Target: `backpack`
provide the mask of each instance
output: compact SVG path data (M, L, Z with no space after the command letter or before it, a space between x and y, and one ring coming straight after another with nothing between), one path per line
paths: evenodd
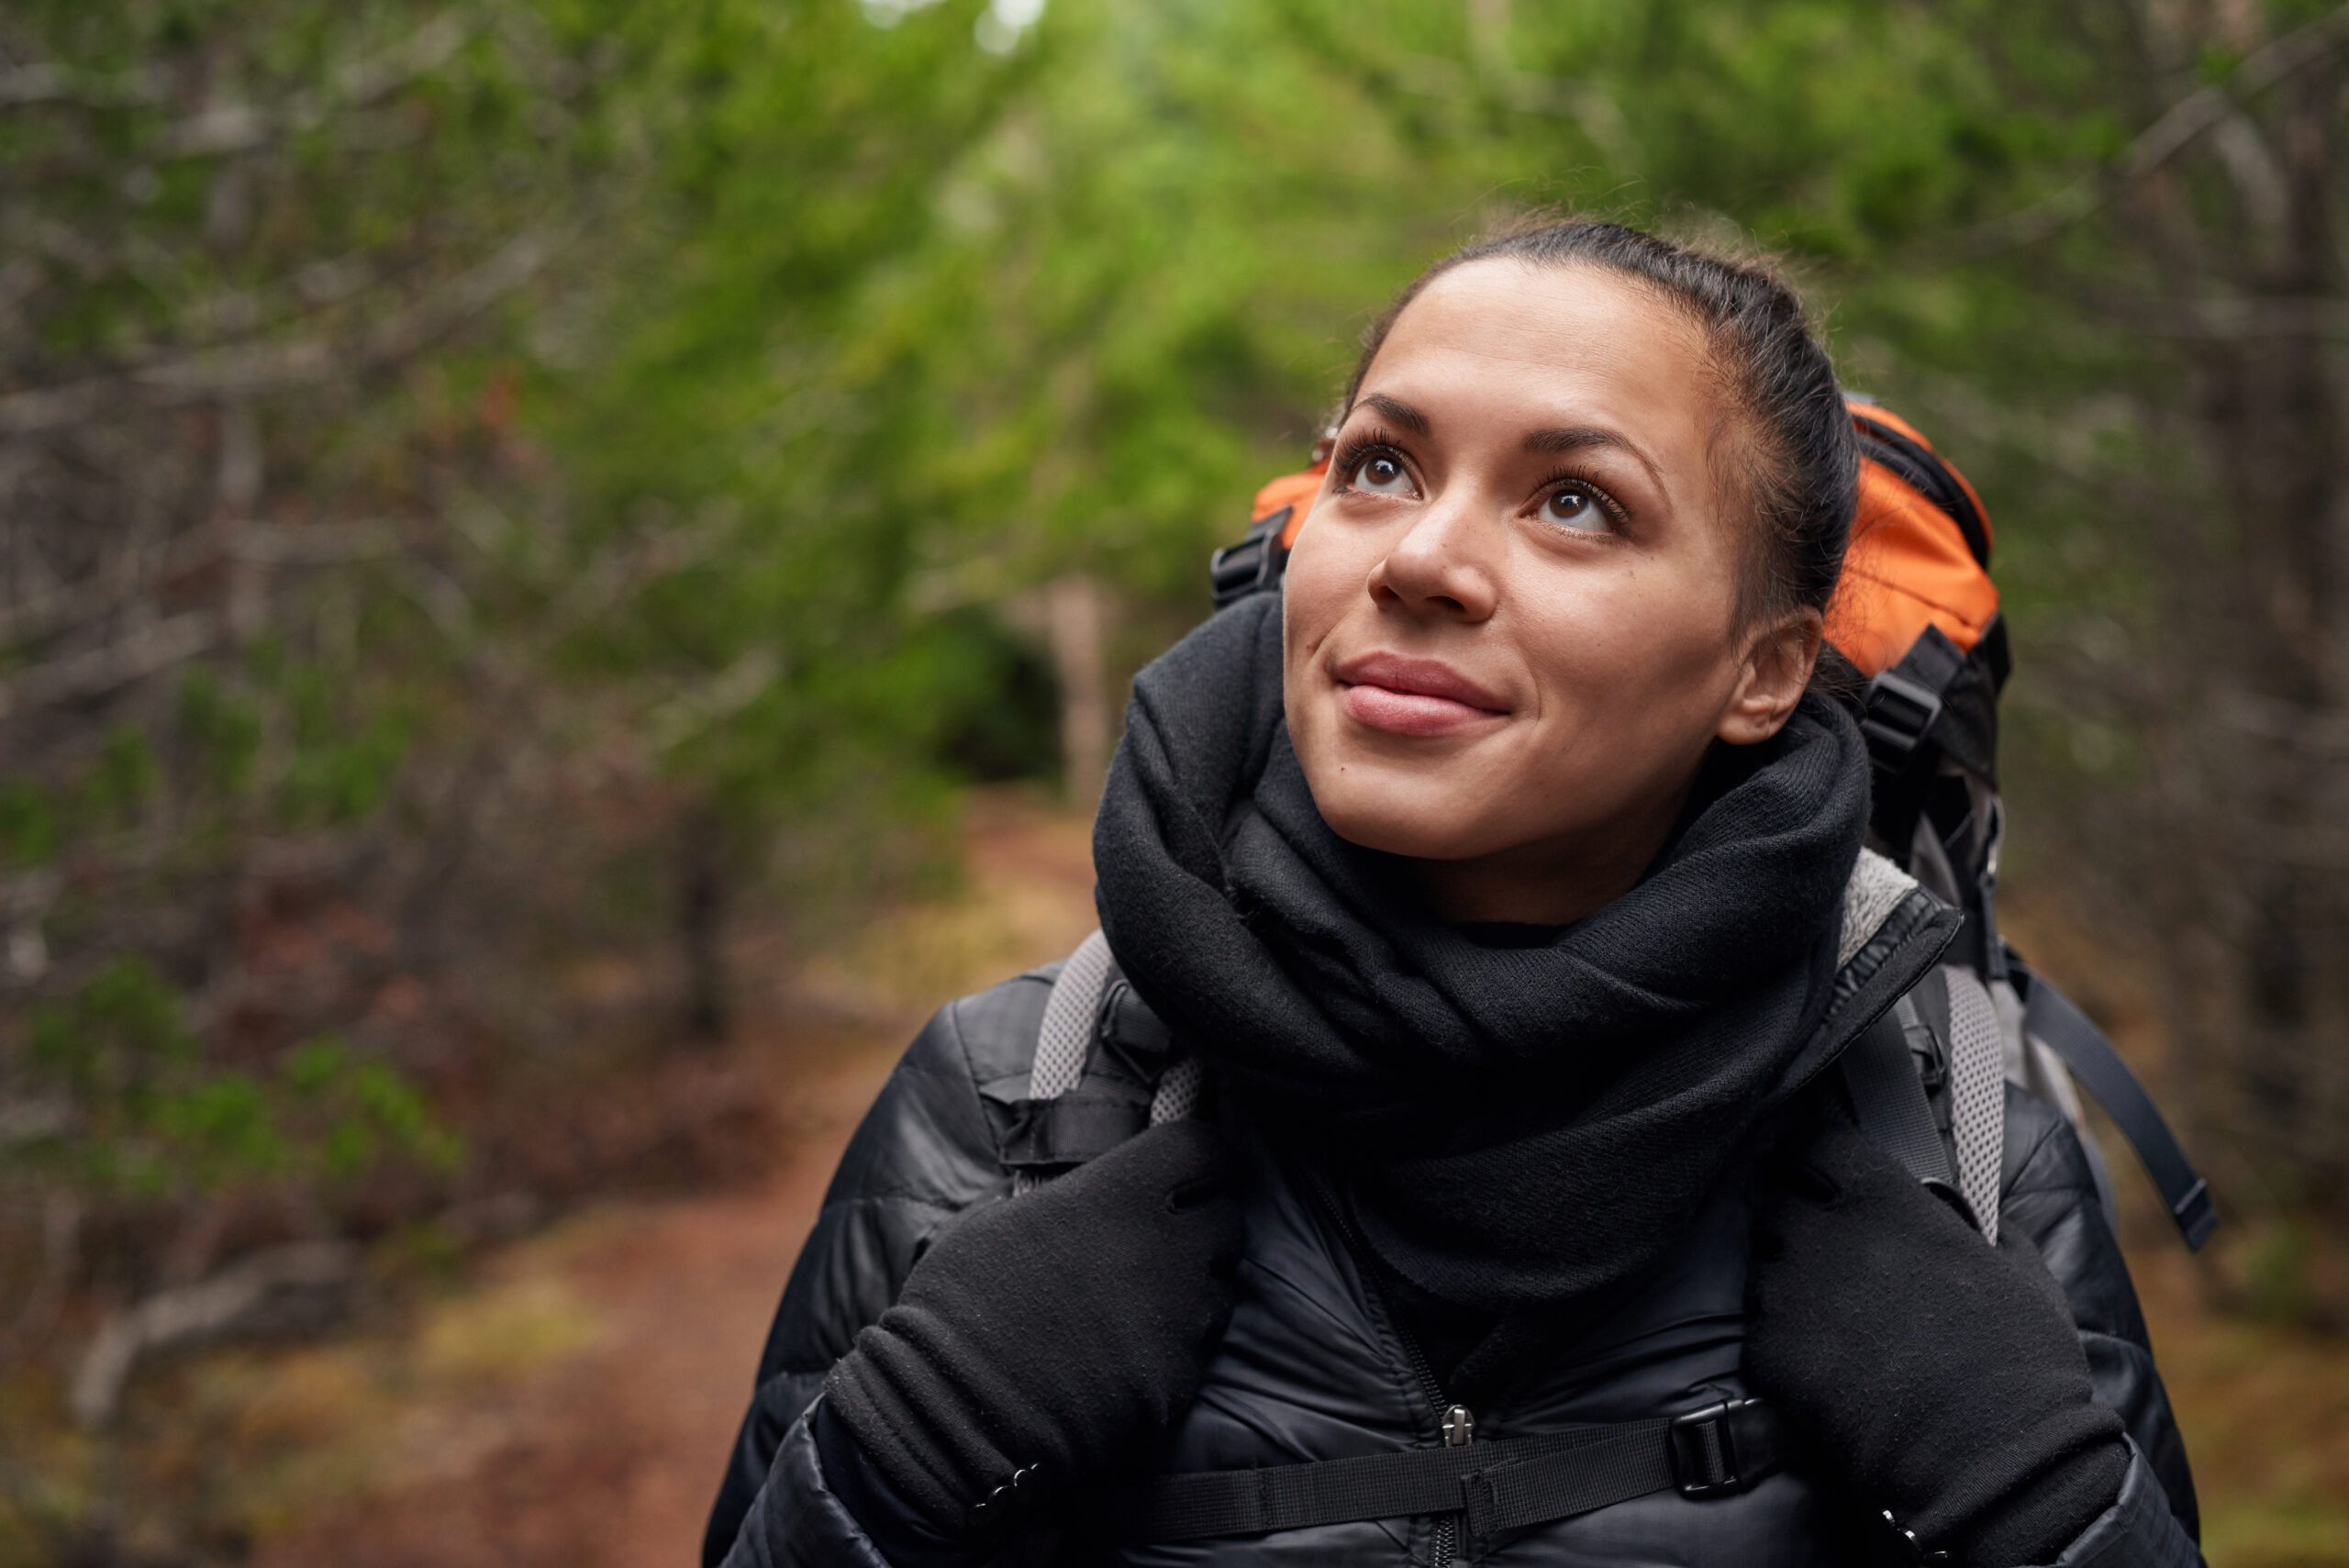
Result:
M1965 925L1943 963L1846 1051L1842 1071L1862 1129L1921 1179L1955 1199L1994 1241L2007 1084L2055 1105L2081 1134L2109 1222L2116 1219L2110 1179L2074 1084L2084 1084L2134 1147L2188 1248L2199 1251L2218 1220L2207 1188L2149 1095L2101 1029L2006 944L1997 929L1997 875L2006 821L1996 773L1998 698L2011 669L2008 639L1989 567L1993 531L1978 494L1912 425L1861 395L1846 399L1860 447L1858 501L1842 579L1828 615L1829 652L1854 689L1875 779L1869 844L1849 897L1868 896L1867 878L1896 901L1912 879L1963 913ZM1014 1170L1016 1192L1099 1152L1141 1126L1192 1114L1202 1094L1201 1064L1118 1039L1130 995L1097 930L1063 964L1043 1013L1025 1120L1027 1158ZM1328 470L1330 442L1325 437L1308 469L1273 480L1256 494L1245 536L1210 559L1215 607L1279 587L1289 552Z

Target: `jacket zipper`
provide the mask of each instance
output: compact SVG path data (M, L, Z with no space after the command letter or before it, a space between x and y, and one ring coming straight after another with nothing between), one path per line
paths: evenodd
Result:
M1464 1407L1454 1406L1446 1396L1413 1331L1389 1304L1382 1302L1411 1367L1432 1407L1439 1430L1450 1443L1456 1413L1465 1418ZM1448 1513L1436 1516L1431 1526L1431 1559L1433 1568L1448 1568L1455 1553L1459 1516ZM1365 1284L1375 1290L1376 1285L1365 1278ZM1472 1431L1472 1425L1459 1429Z
M1448 1398L1413 1330L1380 1292L1376 1277L1379 1264L1318 1171L1306 1171L1310 1194L1356 1257L1365 1288L1379 1296L1379 1304L1402 1347L1409 1367L1431 1409L1437 1429L1447 1445L1472 1440L1474 1421L1467 1410ZM1456 1553L1460 1516L1455 1513L1434 1515L1431 1544L1432 1568L1449 1568Z

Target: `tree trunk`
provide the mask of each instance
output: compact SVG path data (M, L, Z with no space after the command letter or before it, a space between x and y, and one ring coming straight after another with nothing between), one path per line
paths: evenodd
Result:
M690 1038L706 1042L722 1041L729 1032L731 998L725 949L730 888L727 862L727 833L716 809L704 806L688 809L681 824L679 930L686 983L685 1026Z
M2212 869L2240 889L2235 1056L2238 1113L2249 1145L2266 1151L2289 1199L2343 1195L2345 1171L2337 1130L2349 1108L2349 1085L2334 1063L2349 1028L2349 995L2341 972L2349 920L2340 866L2325 865L2341 805L2337 761L2321 742L2344 713L2336 639L2341 627L2342 423L2331 358L2321 324L2231 340L2206 356L2203 410L2215 468L2234 516L2235 591L2204 611L2234 612L2235 635L2193 639L2187 656L2218 661L2236 706L2254 718L2252 736L2233 735L2217 770L2233 864ZM2335 139L2331 106L2342 84L2338 71L2321 68L2283 87L2270 127L2284 192L2280 224L2249 224L2234 241L2248 297L2306 317L2310 302L2338 300L2343 291L2332 240Z
M1053 578L1046 591L1047 626L1060 693L1063 787L1070 804L1091 809L1101 796L1111 739L1108 699L1104 678L1106 595L1097 582L1079 573Z

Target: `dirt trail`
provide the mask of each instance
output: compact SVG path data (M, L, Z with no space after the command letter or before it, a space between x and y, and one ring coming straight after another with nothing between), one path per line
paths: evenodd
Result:
M852 1120L843 1114L812 1133L782 1177L751 1193L606 1210L500 1261L483 1287L489 1297L518 1296L551 1319L584 1312L580 1346L511 1387L499 1381L404 1414L381 1494L268 1543L255 1560L276 1568L330 1562L351 1568L470 1568L470 1564L643 1564L690 1562L779 1286ZM887 1064L877 1051L852 1059L825 1085L841 1107L870 1097Z
M795 1147L777 1171L751 1191L597 1207L502 1254L468 1286L405 1330L398 1345L343 1346L317 1352L311 1373L282 1368L254 1420L298 1421L303 1384L348 1385L355 1358L380 1387L387 1361L401 1363L381 1439L336 1465L350 1502L311 1518L298 1502L253 1555L262 1568L472 1568L492 1564L630 1568L695 1562L707 1508L742 1409L770 1316L845 1141L915 1025L943 998L1067 952L1092 925L1090 851L1084 823L995 802L974 816L965 894L881 921L871 934L798 980L829 1020L774 1043L771 1056ZM351 1451L351 1438L340 1432L324 1444Z

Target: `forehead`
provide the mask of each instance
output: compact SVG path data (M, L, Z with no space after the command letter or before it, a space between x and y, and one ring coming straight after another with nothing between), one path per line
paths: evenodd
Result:
M1611 271L1586 265L1532 265L1507 258L1492 258L1454 268L1433 280L1397 318L1364 379L1363 391L1386 391L1413 402L1442 400L1479 426L1611 425L1688 461L1700 461L1713 423L1716 402L1701 327L1642 284Z

